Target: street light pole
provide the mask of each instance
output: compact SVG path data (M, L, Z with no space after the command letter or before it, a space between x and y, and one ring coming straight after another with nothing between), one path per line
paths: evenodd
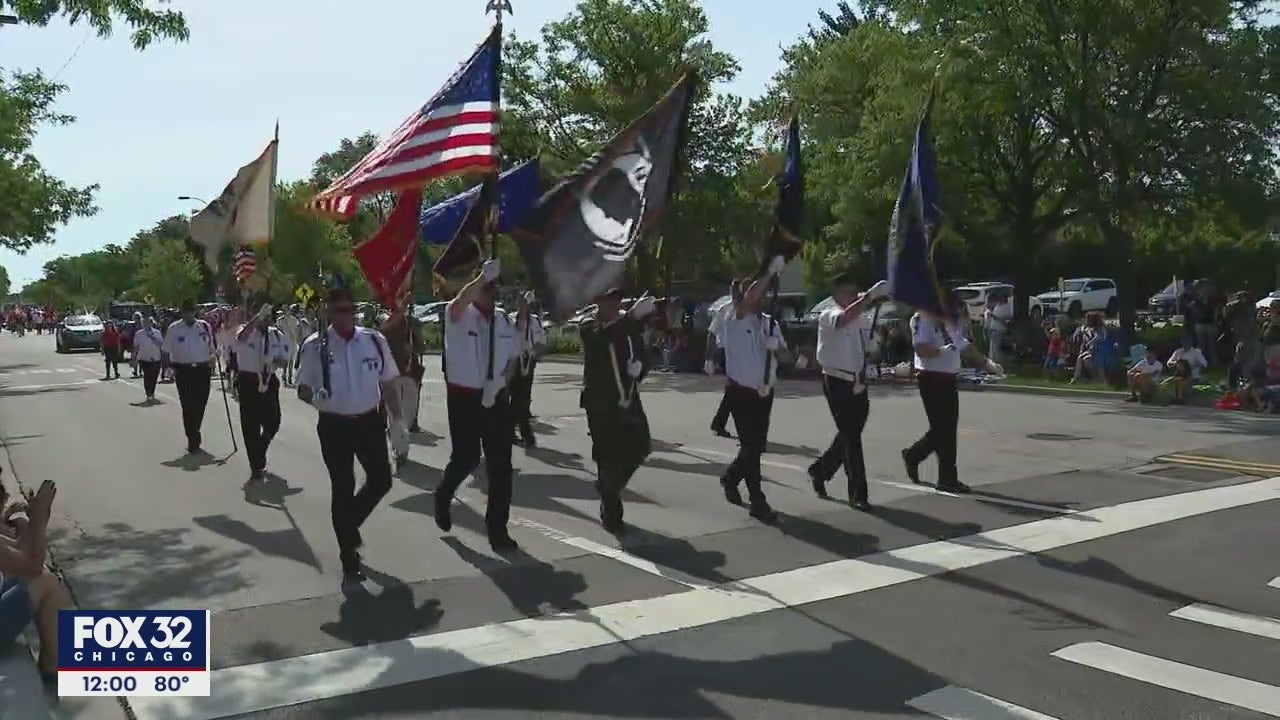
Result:
M185 195L176 197L180 201L186 201L197 202L203 205L208 205L208 202L198 197Z
M0 14L0 26L7 25L15 25L19 23L19 18L12 15L8 15Z

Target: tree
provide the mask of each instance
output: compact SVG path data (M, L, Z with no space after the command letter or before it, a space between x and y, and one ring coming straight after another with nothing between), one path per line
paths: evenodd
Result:
M53 242L54 231L74 218L91 215L97 211L92 199L98 185L75 189L48 173L30 151L35 133L44 124L60 125L72 122L72 117L52 111L53 103L66 88L35 72L10 72L0 69L0 195L6 199L0 211L0 245L21 253L35 245ZM101 38L111 35L116 21L123 21L131 30L131 41L139 51L158 39L187 40L188 30L182 14L175 11L150 9L138 0L0 0L0 13L14 12L21 23L43 26L58 16L73 24L88 23Z
M6 268L0 265L0 297L7 297L10 293L11 282Z
M157 242L149 245L144 252L137 273L138 288L143 294L152 296L155 302L163 306L175 307L185 299L197 299L203 282L200 261L188 251L184 244L173 242Z

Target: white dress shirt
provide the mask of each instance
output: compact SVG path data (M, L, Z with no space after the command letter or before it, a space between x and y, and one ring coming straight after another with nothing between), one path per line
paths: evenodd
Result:
M962 366L960 351L952 345L955 339L949 337L939 321L916 312L909 321L911 330L913 347L919 345L935 347L940 349L939 355L932 357L923 357L916 351L913 364L915 369L928 372L951 374L958 374Z
M733 302L729 302L718 310L713 316L708 329L708 333L716 339L717 344L723 346L722 336L722 331L728 319L736 317L736 304Z
M480 390L486 386L489 360L490 320L472 303L464 310L460 319L455 322L447 312L445 313L444 356L447 383L452 386ZM493 360L494 376L493 383L498 389L505 385L504 369L511 360L516 357L516 326L505 311L494 309L494 356Z
M778 347L782 347L782 337L778 325L766 314L749 314L739 318L735 312L727 317L720 326L720 341L725 353L725 373L730 383L757 390L775 385L777 364L765 362L770 353L769 338L775 339ZM765 377L767 366L771 372L769 378Z
M328 358L322 357L321 348L323 344L319 333L312 334L302 345L298 384L313 389L312 405L322 412L353 416L365 414L378 408L382 399L382 384L394 380L399 374L386 340L378 331L357 326L350 340L346 340L332 328L328 329ZM323 362L329 365L329 398L319 398L314 393L324 387Z
M133 352L135 359L140 362L159 362L162 358L162 354L164 350L164 340L160 331L154 327L149 329L139 328L135 331L132 342Z
M530 313L528 317L528 323L516 319L516 346L515 351L518 356L526 356L532 354L537 346L543 344L545 339L544 329L538 315Z
M851 382L857 382L865 364L867 344L872 328L871 318L864 312L842 326L837 325L839 319L845 312L843 308L836 306L823 311L818 318L818 330L816 358L824 374Z
M237 358L237 365L240 372L261 373L274 371L275 363L286 364L288 359L288 348L286 339L282 331L274 327L269 327L266 334L267 340L264 344L264 332L256 327L243 336L237 338L233 347Z
M214 353L213 334L209 326L205 321L197 319L189 326L182 320L176 321L169 326L164 337L164 351L169 355L171 365L186 365L210 362Z

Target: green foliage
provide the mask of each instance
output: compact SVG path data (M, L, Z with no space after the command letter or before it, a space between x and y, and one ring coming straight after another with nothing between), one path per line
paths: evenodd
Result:
M198 295L203 282L200 261L181 244L168 242L153 242L143 252L136 276L140 288L145 290L143 294L152 296L155 302L163 306L175 307L187 298L195 299Z
M6 268L0 265L0 297L7 297L10 293L11 282Z
M130 41L136 49L143 50L156 40L170 40L185 41L190 37L184 16L179 11L150 8L141 0L0 0L0 14L13 13L25 24L44 26L55 18L61 18L73 25L87 23L100 38L111 37L117 22L123 22L130 30ZM168 0L158 0L160 5L168 4Z

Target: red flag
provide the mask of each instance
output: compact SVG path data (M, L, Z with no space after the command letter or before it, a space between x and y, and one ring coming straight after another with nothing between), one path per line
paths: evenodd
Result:
M353 250L364 274L380 303L389 308L399 308L406 302L416 258L418 224L422 200L422 189L401 191L387 222L374 235Z

